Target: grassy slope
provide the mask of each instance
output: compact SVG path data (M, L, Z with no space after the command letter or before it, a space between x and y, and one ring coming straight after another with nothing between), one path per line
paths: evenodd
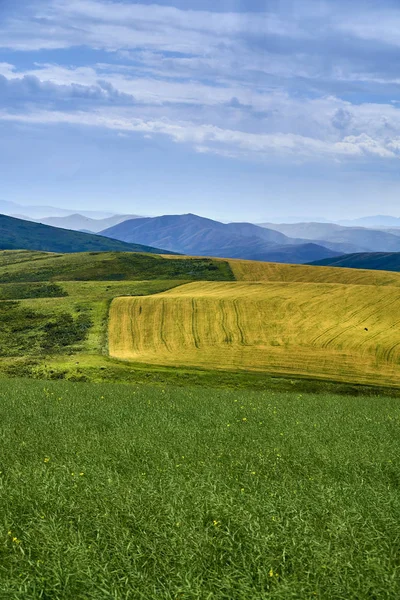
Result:
M91 362L91 356L99 357L106 352L106 330L109 302L116 296L130 294L137 296L163 291L176 285L177 281L167 281L158 280L140 282L136 281L120 282L63 282L57 285L59 292L58 296L48 297L29 298L29 292L36 291L40 284L4 284L0 286L0 292L6 292L10 296L12 292L17 292L21 298L21 286L25 292L25 299L13 305L12 310L7 309L9 303L0 303L0 311L2 318L0 322L0 340L1 370L12 374L22 372L26 364L30 365L30 375L51 376L52 367L44 367L54 360L59 363L70 363L66 373L70 371L74 377L78 376L76 365ZM73 324L60 327L65 321L66 314L76 323L83 318L84 324L89 322L89 327L84 332L84 336L68 337L68 329L73 329ZM48 348L48 338L45 334L49 327L54 329L54 325L59 328L54 333L53 347ZM61 346L57 344L57 337L67 336ZM48 287L55 284L42 284ZM103 357L102 364L107 360Z
M320 598L327 600L394 599L400 597L398 566L400 509L399 493L400 407L397 400L383 397L348 398L329 395L276 394L189 388L183 389L20 381L2 382L0 397L0 598L18 600L97 600L101 598L185 599L192 600L209 598L257 600L271 598L278 600Z
M226 259L233 272L235 279L239 281L274 281L326 283L341 283L354 285L358 284L365 285L391 285L400 286L400 275L389 270L385 272L384 269L378 271L365 268L355 269L330 266L321 266L317 269L312 265L289 264L273 262L266 262L236 259ZM162 255L166 258L183 259L188 260L188 256L171 257L167 255Z
M317 261L309 264L317 265L343 267L357 269L368 269L392 271L400 271L400 252L385 253L381 252L374 253L362 253L350 254L331 259L326 259Z
M24 306L37 307L46 312L51 312L55 313L67 310L74 314L78 314L83 309L89 310L93 323L87 339L80 349L86 353L100 353L106 350L105 345L106 341L104 337L109 305L112 299L121 295L141 296L160 292L176 286L178 282L174 281L157 280L155 281L137 281L115 282L111 281L101 282L63 282L61 287L69 295L65 298L57 299L26 300L20 303Z
M57 228L0 214L0 249L30 249L35 251L64 252L105 251L126 251L158 253L160 249L135 243L129 244L97 235Z
M0 299L22 299L20 309L11 311L12 321L0 328L0 351L3 355L0 372L50 378L64 377L75 379L137 381L157 380L202 382L217 381L225 385L242 385L247 381L252 387L263 388L268 385L274 385L273 374L311 378L319 377L366 384L397 385L398 374L393 362L397 354L397 347L390 351L391 344L395 345L394 313L383 309L378 326L366 334L364 329L367 313L361 313L356 336L352 336L352 329L340 334L335 343L321 337L318 343L314 342L315 332L332 325L340 330L347 325L347 316L340 312L340 303L350 298L348 306L359 303L358 292L365 308L385 300L400 283L400 275L392 273L229 260L191 259L187 257L162 257L128 253L90 253L65 255L22 251L0 252L0 281L17 282L0 284ZM125 333L120 334L125 348L118 356L137 360L134 372L129 365L107 357L107 314L111 298L127 295L144 295L158 293L191 279L233 279L235 275L238 280L261 280L278 283L280 287L253 287L250 297L257 288L259 297L248 302L263 318L261 326L251 320L245 326L250 344L237 343L241 335L236 321L231 322L232 308L242 313L240 320L246 319L248 301L245 296L251 288L245 288L244 297L235 299L242 286L240 282L230 284L228 296L223 301L228 323L222 321L221 300L209 297L205 305L210 332L204 335L210 341L216 335L220 341L214 346L207 343L197 350L181 343L173 336L177 347L175 355L170 353L159 339L154 347L131 353ZM65 330L68 324L65 315L70 315L78 326L78 318L92 321L92 325L81 339L70 339L62 333L65 348L53 346L45 352L47 342L43 335L43 328L53 327L53 339L59 335L53 325L63 321ZM285 330L283 323L295 322L297 310L302 310L302 304L309 305L308 330L304 326L305 312L293 330ZM151 322L159 327L156 313L152 313L141 335L147 331L148 339L154 339ZM221 372L192 371L194 367L225 370ZM271 301L276 303L275 322L270 319ZM259 290L275 290L277 297L272 299ZM40 338L39 343L24 342L24 330L30 339ZM262 369L260 376L242 370L249 368ZM181 325L181 314L175 313L175 324ZM227 372L233 367L240 370L234 377ZM182 358L184 348L189 347L190 351ZM84 278L100 281L72 281ZM231 337L232 343L220 342ZM29 310L34 312L34 319L29 317ZM178 362L183 368L174 371ZM170 370L158 364L171 365ZM281 380L283 388L289 382ZM322 309L323 319L317 318ZM207 285L199 284L201 291Z
M300 283L190 283L158 295L140 298L116 298L111 305L109 328L109 355L119 359L166 365L170 364L210 368L264 370L269 372L304 375L346 381L398 385L400 372L398 365L400 357L400 299L397 287Z
M43 298L62 297L67 295L67 294L62 287L55 283L49 282L27 283L22 283L0 284L0 300L13 300L33 298Z
M49 253L45 252L28 250L0 250L0 268L9 265L15 265L19 263L31 262L45 258L49 256Z
M308 265L292 265L277 263L265 263L252 261L236 260L228 260L237 281L267 281L325 283L337 283L355 285L381 285L400 286L400 274L395 273L388 271L375 271L364 269L357 269L359 270L332 267L320 267L316 268Z
M172 257L168 260L160 256L156 255L126 252L94 252L67 254L57 254L33 253L32 261L26 260L27 254L17 252L14 263L10 252L0 252L0 283L15 282L44 281L89 280L153 280L157 279L210 280L233 280L234 276L227 262L208 259L192 259L177 260Z

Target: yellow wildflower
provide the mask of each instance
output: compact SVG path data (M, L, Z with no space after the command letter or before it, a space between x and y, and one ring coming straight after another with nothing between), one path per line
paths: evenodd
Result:
M50 459L49 457L45 457L44 460L45 463L47 463L51 460Z

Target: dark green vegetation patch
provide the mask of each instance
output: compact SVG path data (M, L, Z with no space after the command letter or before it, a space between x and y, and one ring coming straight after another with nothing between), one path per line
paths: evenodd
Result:
M53 354L66 350L79 342L85 340L88 331L93 324L87 312L83 312L74 319L70 313L64 312L58 314L44 313L25 307L18 302L4 301L0 303L0 357L11 357L34 356L46 354Z
M44 283L22 283L4 284L0 286L0 300L30 299L37 298L49 298L64 297L68 295L67 292L62 289L62 287L54 283L42 282Z
M205 258L195 259L167 258L146 254L122 252L94 252L67 254L42 254L38 256L35 252L35 261L10 264L9 252L5 254L6 263L1 262L4 254L0 252L0 282L59 281L73 280L77 281L94 280L101 281L174 279L187 280L206 280L229 281L235 279L228 262Z
M390 271L400 272L400 252L392 252L388 253L378 252L373 253L361 253L347 254L342 256L320 260L309 263L310 265L319 266L328 266L349 268L366 269Z
M86 600L138 598L148 600L197 599L283 600L320 598L326 600L393 600L399 598L400 480L400 407L398 400L381 396L352 398L325 394L317 395L229 390L84 384L3 380L0 393L0 598L18 600Z

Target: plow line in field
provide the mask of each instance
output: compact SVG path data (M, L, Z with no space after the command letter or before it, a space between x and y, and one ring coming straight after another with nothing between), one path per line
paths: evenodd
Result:
M329 284L223 282L190 283L153 296L116 298L111 305L109 324L109 352L112 357L124 360L151 364L201 367L215 369L251 370L301 375L365 383L383 383L398 384L400 372L400 297L397 287Z

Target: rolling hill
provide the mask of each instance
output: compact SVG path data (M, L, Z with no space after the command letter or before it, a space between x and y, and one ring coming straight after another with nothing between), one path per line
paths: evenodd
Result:
M23 250L0 251L0 357L0 373L10 375L99 381L103 380L134 381L136 371L150 373L171 366L187 369L224 370L245 378L258 373L387 386L397 386L399 379L399 302L400 273L272 263L231 259L192 258L185 256L164 256L127 252L89 252L65 254ZM130 361L137 363L134 370L129 365Z
M64 254L24 251L2 251L0 255L0 283L58 281L107 281L171 279L190 280L234 280L234 276L229 264L225 261L204 258L193 259L171 255L167 258L162 256L132 252L91 252Z
M16 282L95 281L129 281L163 279L231 281L245 282L332 283L355 285L391 286L400 287L400 273L389 271L330 267L279 263L231 259L222 259L198 258L179 255L154 255L126 252L89 252L64 254L25 250L0 251L0 284Z
M111 305L109 323L109 351L111 357L150 364L230 370L251 370L366 383L399 384L400 338L400 298L397 287L386 286L297 283L276 283L204 282L187 284L159 294L137 298L123 297L114 299Z
M261 227L248 223L233 223L225 224L191 214L185 215L168 215L160 217L129 220L102 231L100 235L128 242L132 240L142 243L159 246L188 255L240 258L265 261L276 261L290 263L303 263L318 259L340 255L344 251L338 252L308 241L292 239L279 232Z
M129 243L108 239L102 236L66 230L15 218L0 214L0 249L28 249L52 252L73 252L96 251L113 251L163 253L159 248L133 243Z
M400 287L400 273L379 270L356 269L330 266L314 268L313 266L305 265L296 265L277 263L267 263L251 261L229 259L228 262L237 281L258 282L317 283L325 284L331 283L354 285L394 286Z
M327 266L344 267L354 269L366 269L375 270L396 271L400 271L400 252L390 253L377 252L375 253L358 253L341 256L331 259L326 259L310 262L311 265L318 266Z

